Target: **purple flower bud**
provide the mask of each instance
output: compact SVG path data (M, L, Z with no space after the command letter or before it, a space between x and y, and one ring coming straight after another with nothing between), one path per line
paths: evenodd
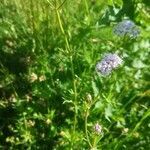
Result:
M136 38L140 33L140 31L134 23L135 22L133 22L129 20L123 20L123 21L119 23L115 26L113 31L114 31L115 34L122 37L125 36L129 36L131 38Z
M94 127L94 131L98 134L102 133L102 128L97 122Z
M116 68L120 65L122 64L122 60L117 54L113 54L109 53L111 54L107 54L101 61L97 63L96 68L96 70L102 74L103 75L109 75L112 71L112 70Z

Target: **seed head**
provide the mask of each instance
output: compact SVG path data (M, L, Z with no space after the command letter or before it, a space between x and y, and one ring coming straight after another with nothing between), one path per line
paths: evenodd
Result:
M33 73L32 73L30 77L30 81L31 83L35 82L38 78L37 74Z
M122 37L125 36L127 36L131 38L136 38L140 33L140 29L139 31L138 27L134 24L135 23L130 20L123 20L123 21L119 23L115 26L113 31L114 33L115 34Z
M112 71L112 70L116 68L120 65L122 64L122 59L116 54L114 54L110 53L106 55L101 61L97 63L96 67L97 68L95 69L103 75L109 75Z

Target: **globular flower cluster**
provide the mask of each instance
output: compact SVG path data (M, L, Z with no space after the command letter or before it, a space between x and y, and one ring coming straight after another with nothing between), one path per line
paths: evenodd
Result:
M97 122L94 126L94 130L96 134L101 134L102 133L102 129L101 124L100 126Z
M116 68L120 65L122 64L123 60L116 54L114 54L110 53L106 55L102 60L98 62L96 66L96 70L102 74L103 75L109 75L112 71L112 70Z
M130 20L123 20L123 21L117 24L114 28L114 30L113 30L116 35L123 37L123 36L127 36L131 38L135 38L138 37L139 33L140 35L140 30L138 28L135 24L135 23Z

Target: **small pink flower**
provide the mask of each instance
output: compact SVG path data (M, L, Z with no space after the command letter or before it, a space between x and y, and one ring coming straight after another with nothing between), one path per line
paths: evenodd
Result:
M98 134L102 133L102 128L97 122L94 127L94 131Z

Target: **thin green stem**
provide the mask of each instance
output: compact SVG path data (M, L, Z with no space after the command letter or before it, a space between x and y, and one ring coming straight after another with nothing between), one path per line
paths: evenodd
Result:
M56 8L59 9L63 6L66 1L67 0L65 0L60 4L61 5Z
M119 146L123 144L123 141L124 143L126 139L132 136L134 132L138 129L146 118L150 117L150 109L148 109L146 113L145 111L145 113L141 119L135 126L131 132L121 141L118 143L117 144L115 147L115 149L118 149L118 145Z
M87 21L89 22L87 22L89 26L90 22L90 16L88 4L87 0L84 0L86 12L86 16L88 20Z
M77 122L77 116L78 112L77 105L77 92L76 83L74 69L73 59L72 52L72 48L71 50L70 45L68 39L68 38L63 27L63 26L60 16L59 11L56 6L56 12L58 20L59 26L61 31L64 36L65 41L66 45L67 55L68 53L70 57L69 57L71 65L71 70L73 83L74 99L74 116L73 131L73 135L75 135L76 126ZM71 140L74 141L74 140L75 139ZM73 137L74 139L74 136Z
M89 16L89 10L87 0L84 0L86 11L86 12Z
M72 56L71 58L71 63L72 61L71 66L71 67L73 79L73 83L74 95L74 110L75 114L74 112L74 117L73 130L74 135L75 133L77 121L78 108L77 107L77 93L76 84L76 80L74 78L75 74L74 73L74 68L72 60Z
M56 12L59 24L62 34L63 33L65 40L67 48L68 51L67 52L69 51L70 53L71 49L69 45L68 39L66 35L61 21L60 16L58 9L56 9Z
M87 122L88 117L89 113L89 109L87 109L85 115L85 131L86 139L90 147L91 148L92 148L92 144L91 143L88 135Z
M93 141L93 143L92 147L95 148L96 146L97 137L95 137Z
M150 117L150 109L148 109L146 113L145 113L141 119L136 125L130 135L136 131L147 117Z

